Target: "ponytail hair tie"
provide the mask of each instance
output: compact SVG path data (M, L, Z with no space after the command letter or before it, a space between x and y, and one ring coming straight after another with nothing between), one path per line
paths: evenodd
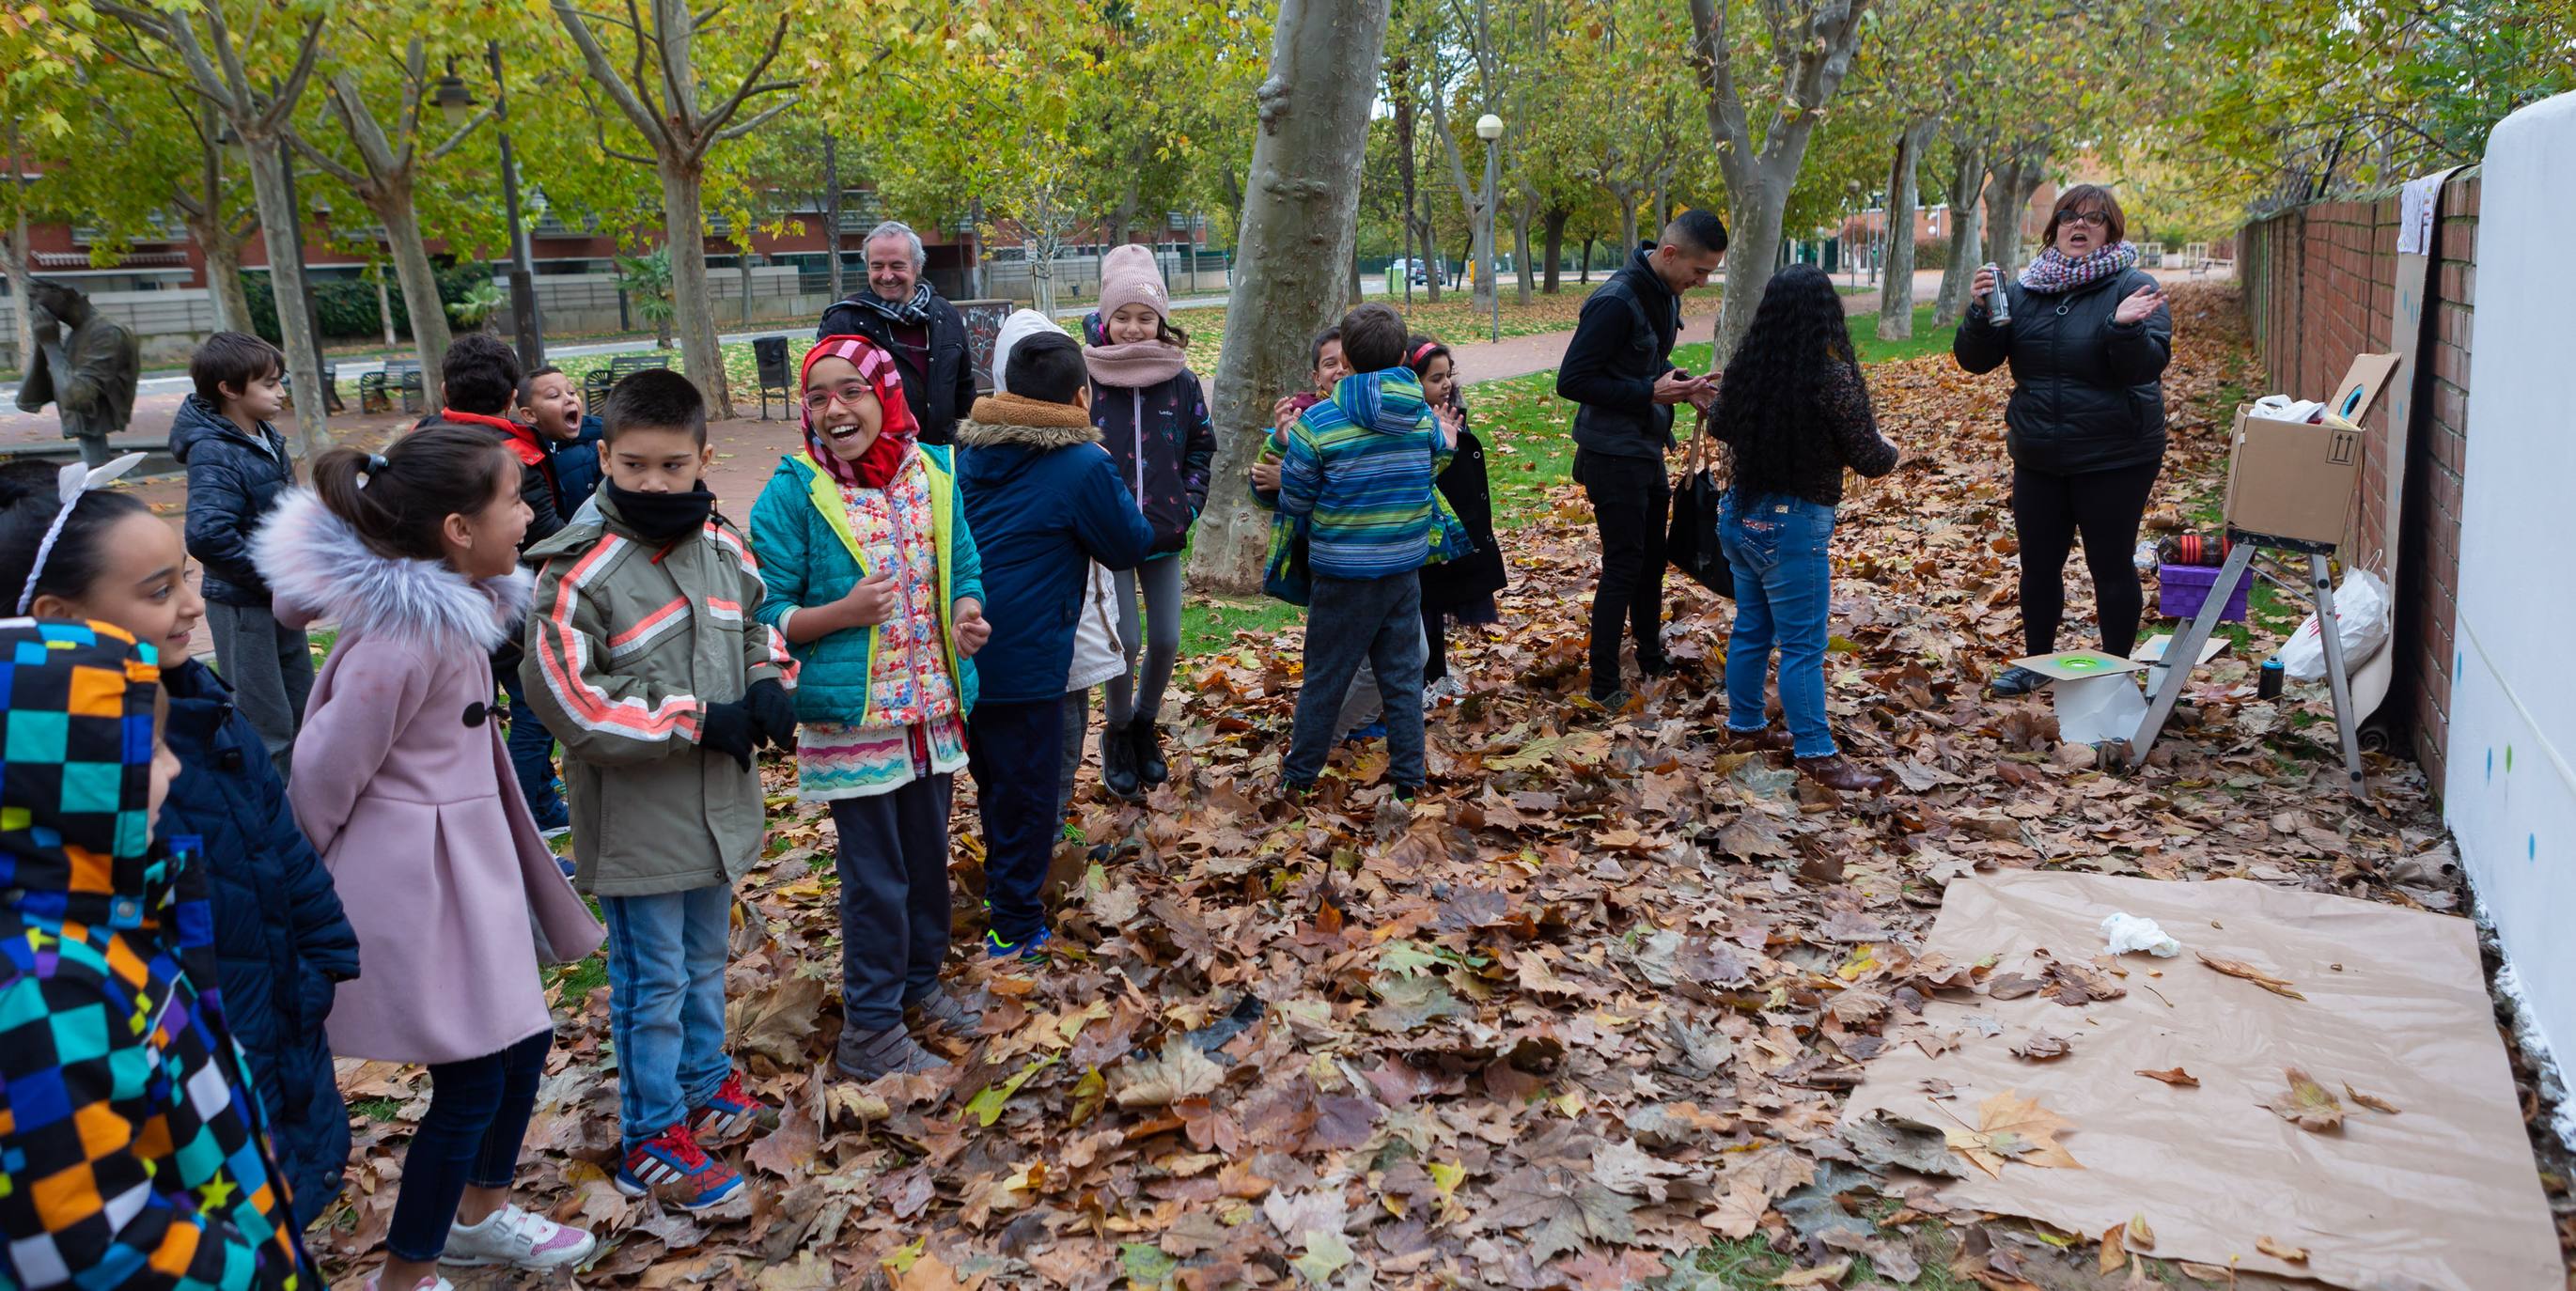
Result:
M387 470L390 466L389 459L381 454L369 453L366 459L365 473L370 475Z

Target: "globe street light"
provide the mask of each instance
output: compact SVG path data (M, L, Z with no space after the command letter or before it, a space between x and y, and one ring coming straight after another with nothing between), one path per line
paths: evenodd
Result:
M1483 273L1485 283L1492 294L1493 308L1492 340L1499 342L1500 314L1499 282L1496 276L1496 192L1498 184L1498 145L1505 128L1500 116L1487 112L1475 122L1476 133L1487 145L1487 157L1483 201L1486 222Z

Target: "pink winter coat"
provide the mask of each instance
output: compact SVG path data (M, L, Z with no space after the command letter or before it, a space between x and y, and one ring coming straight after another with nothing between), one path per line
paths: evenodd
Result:
M490 707L496 690L487 651L513 636L526 615L531 585L524 571L498 580L471 580L439 561L387 558L370 549L308 489L287 493L253 542L256 564L274 592L280 618L336 618L341 633L312 690L288 792L297 817L328 867L359 943L360 975L338 987L327 1028L330 1047L338 1055L428 1064L493 1054L552 1026L539 965L581 958L599 946L604 933L561 872L523 802Z

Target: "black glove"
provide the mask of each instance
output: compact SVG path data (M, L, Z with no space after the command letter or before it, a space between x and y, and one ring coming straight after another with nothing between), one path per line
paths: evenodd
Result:
M708 704L698 743L702 749L729 755L746 771L751 770L756 734L752 712L745 703L737 701Z
M747 706L760 733L774 747L784 750L793 749L797 725L793 700L783 686L775 679L762 679L751 686L743 702Z

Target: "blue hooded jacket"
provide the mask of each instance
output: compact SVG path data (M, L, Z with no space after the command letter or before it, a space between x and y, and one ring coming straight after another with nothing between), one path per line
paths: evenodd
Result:
M294 470L282 435L263 422L256 437L244 433L201 395L187 395L174 418L168 447L174 458L186 468L188 488L184 539L187 552L203 566L202 593L207 600L235 606L267 608L272 598L249 555L251 536L281 492L295 484Z
M1132 569L1151 553L1157 539L1086 414L1077 407L1002 394L979 399L956 431L957 471L968 527L975 537L992 636L976 657L982 701L1012 703L1059 699L1065 692L1089 561L1114 570Z
M267 1110L275 1155L291 1189L298 1225L312 1222L338 1193L352 1140L323 1030L336 982L358 976L358 945L326 868L299 827L259 735L235 709L228 688L207 666L191 659L162 674L170 710L166 740L183 765L157 822L163 840L194 835L201 840L201 862L211 881L219 979L228 1018Z

